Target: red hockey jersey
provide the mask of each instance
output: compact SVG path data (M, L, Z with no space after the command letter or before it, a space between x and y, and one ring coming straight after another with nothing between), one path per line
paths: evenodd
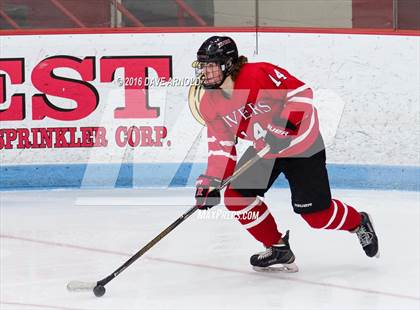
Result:
M316 140L319 134L318 116L312 102L313 93L311 88L290 74L285 70L269 63L248 63L243 66L234 84L233 94L228 98L220 89L206 90L200 104L200 112L206 122L208 138L208 156L207 175L223 179L229 176L233 173L237 157L235 145L238 138L252 141L258 151L265 146L264 140L267 126L275 118L287 119L297 127L296 133L292 138L290 146L277 154L268 154L265 158L288 157L295 157L309 149Z

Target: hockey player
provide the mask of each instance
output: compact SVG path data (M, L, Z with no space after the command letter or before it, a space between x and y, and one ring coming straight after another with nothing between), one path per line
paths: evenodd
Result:
M196 180L196 204L201 210L210 208L220 203L220 191L217 189L222 180L230 176L236 168L241 166L265 146L270 145L270 152L231 183L224 192L224 202L228 210L237 212L236 218L250 234L265 246L265 251L251 256L250 263L256 271L274 270L296 272L295 258L289 243L289 232L282 234L278 229L276 223L267 206L261 199L281 173L285 175L290 187L292 205L295 213L299 214L312 227L318 229L345 230L356 234L367 256L371 257L378 256L378 240L369 215L364 212L358 212L352 207L337 199L332 199L326 167L326 156L323 141L319 131L317 112L312 104L312 89L285 70L270 63L248 63L246 57L239 56L235 42L229 37L212 36L202 44L197 53L197 59L193 65L202 84L206 90L200 102L199 113L206 123L208 134L208 162L206 172ZM249 147L238 162L235 145L238 139L243 139L253 142L253 147ZM258 214L257 218L242 216L248 213Z

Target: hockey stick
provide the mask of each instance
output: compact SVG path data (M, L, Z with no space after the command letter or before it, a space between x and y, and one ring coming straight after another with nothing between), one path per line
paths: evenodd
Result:
M106 277L96 282L71 281L67 285L67 289L72 292L81 291L93 291L96 297L102 297L105 293L105 285L115 278L151 248L168 234L189 217L196 211L198 210L198 206L194 206L187 211L142 248L112 273ZM252 158L239 168L228 178L223 181L218 189L220 190L224 188L228 185L261 158L265 156L270 151L270 147L268 145L260 151Z

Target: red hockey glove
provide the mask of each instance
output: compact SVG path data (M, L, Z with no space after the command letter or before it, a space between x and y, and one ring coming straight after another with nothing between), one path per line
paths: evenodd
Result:
M195 195L196 201L196 206L200 209L204 209L206 210L210 208L219 204L221 199L220 194L220 190L217 188L221 185L221 180L210 176L204 175L200 175L196 182L196 191Z
M289 146L292 140L292 136L296 134L295 129L296 131L296 126L292 124L289 120L279 118L274 120L267 125L267 133L264 139L267 144L270 145L270 153L277 153L281 151Z

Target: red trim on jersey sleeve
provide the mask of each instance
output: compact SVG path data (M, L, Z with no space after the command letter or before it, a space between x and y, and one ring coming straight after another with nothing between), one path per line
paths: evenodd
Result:
M308 150L313 144L319 136L319 126L317 113L313 103L313 92L310 87L292 75L287 71L281 68L265 62L263 66L263 72L267 75L264 82L265 86L267 80L271 80L271 86L285 92L280 93L283 100L283 107L279 110L279 114L274 113L273 119L277 117L284 119L288 119L297 128L294 132L295 134L289 147L280 153L282 155L272 154L268 154L267 157L287 157L298 156Z

